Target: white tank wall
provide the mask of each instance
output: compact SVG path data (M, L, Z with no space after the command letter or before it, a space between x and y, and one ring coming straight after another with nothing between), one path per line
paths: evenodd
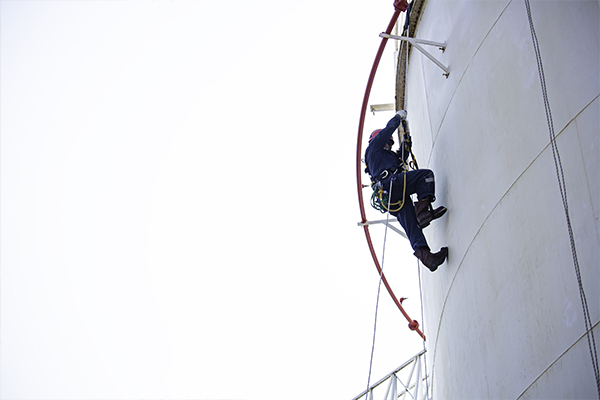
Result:
M426 317L424 328L428 338L428 364L433 377L433 399L598 398L563 207L560 196L533 46L524 0L485 1L426 0L415 37L448 42L445 53L429 48L452 72L447 80L441 70L419 53L412 51L407 78L407 108L419 166L435 170L438 204L448 206L449 213L424 231L433 249L448 245L450 260L435 273L423 272ZM595 332L596 344L600 343L600 224L600 162L599 1L531 1L531 8L542 56L548 93L567 189L569 209L584 287Z

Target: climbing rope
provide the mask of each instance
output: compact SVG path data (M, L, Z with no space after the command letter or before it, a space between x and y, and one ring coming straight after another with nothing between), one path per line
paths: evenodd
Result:
M429 393L430 389L429 384L430 379L428 373L427 363L426 342L423 335L423 349L424 351L423 356L425 372L425 378L426 388L425 399L429 399ZM419 285L421 316L421 323L424 324L424 309L421 276L421 269L419 260L417 258L417 268L419 280ZM416 158L411 147L410 153L412 161L408 163L408 166L414 170L419 168ZM410 9L406 18L403 35L409 36L409 25ZM409 48L409 43L406 41L405 51L406 49L406 54L405 61L406 59L405 71L408 72ZM404 104L408 103L407 102L408 91L406 89L406 83L404 86ZM425 332L424 325L420 328ZM412 8L413 2L410 3L410 8ZM405 150L404 145L401 151Z
M426 392L425 399L429 399L429 381L427 365L426 347L426 343L423 337L423 348L424 352L423 355L425 372ZM419 282L420 301L421 307L421 320L424 324L424 311L423 300L421 280L421 270L419 260L417 259ZM423 325L422 327L423 332L425 331Z
M597 388L599 399L600 397L600 378L598 361L592 323L582 282L573 233L569 213L565 180L555 135L551 111L548 98L542 61L539 46L531 13L529 0L524 0L526 8L539 74L542 92L553 155L558 181L559 189L563 204L571 247L572 254L584 316L586 334L596 381Z
M386 219L386 226L384 231L384 235L382 255L381 267L378 286L376 304L375 311L374 324L372 346L370 359L369 370L368 376L367 389L365 393L365 399L367 400L370 386L370 382L371 376L376 334L378 311L381 285L382 281L385 256L385 252L387 237L388 226L389 216L388 212ZM391 199L392 187L392 181L390 181L390 197ZM388 203L388 208L390 206Z

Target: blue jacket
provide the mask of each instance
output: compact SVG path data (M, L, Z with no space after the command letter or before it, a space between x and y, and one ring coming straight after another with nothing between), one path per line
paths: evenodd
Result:
M395 115L387 124L385 128L380 131L370 142L365 152L365 161L370 175L374 178L380 175L385 169L399 169L401 164L398 155L393 151L385 149L384 146L392 136L395 130L399 127L401 120L399 116ZM408 157L408 153L406 151L404 161Z

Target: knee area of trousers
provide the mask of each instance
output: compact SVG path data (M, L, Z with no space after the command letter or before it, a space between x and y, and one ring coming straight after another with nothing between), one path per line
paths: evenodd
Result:
M432 171L429 171L429 173L425 174L424 179L425 182L428 183L435 183L435 179L434 175Z

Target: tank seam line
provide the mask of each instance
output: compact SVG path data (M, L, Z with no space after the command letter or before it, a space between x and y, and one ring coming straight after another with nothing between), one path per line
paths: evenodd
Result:
M586 331L573 343L562 353L541 373L531 383L517 398L517 400L521 398L541 377L545 374L565 355L574 348L577 344L583 340L586 335L587 335L588 331ZM597 321L595 325L590 329L590 333L591 332L600 325L600 321Z
M444 303L440 315L439 323L437 329L435 339L435 349L433 353L433 364L434 366L437 353L437 344L439 339L440 331L442 325L441 321L442 321L447 303L459 272L462 267L467 254L483 228L486 224L492 214L494 213L498 206L516 184L531 167L548 148L551 145L549 141L543 148L523 170L508 188L496 203L480 226L466 249L453 277L447 293L444 299ZM558 133L557 138L562 135L566 128L566 127Z
M504 8L500 13L495 21L485 35L481 41L479 45L473 54L460 77L457 82L456 86L453 91L448 101L448 105L445 109L438 128L434 135L432 139L432 143L434 143L430 152L428 161L430 165L433 154L433 150L437 137L438 137L447 114L450 107L458 89L462 82L473 61L479 52L485 42L494 28L502 17L513 0L509 0ZM433 133L433 129L430 128L432 133ZM432 125L430 119L430 127ZM423 74L425 78L425 75L423 70Z

